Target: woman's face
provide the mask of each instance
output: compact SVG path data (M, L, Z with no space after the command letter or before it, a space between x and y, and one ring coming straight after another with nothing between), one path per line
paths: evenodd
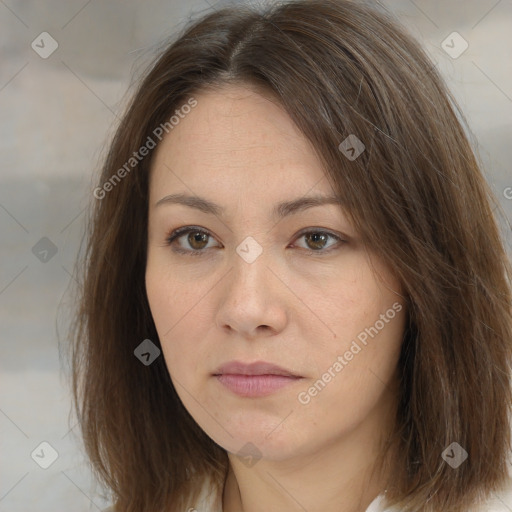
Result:
M147 295L168 369L177 392L187 410L206 433L229 452L279 460L316 451L360 431L374 430L396 401L396 371L406 315L399 284L376 256L368 253L339 204L316 204L306 198L334 195L316 153L282 108L263 96L237 85L195 95L197 103L161 141L151 170L146 281ZM169 234L182 227L191 227L191 233L183 232L168 244ZM189 199L180 203L163 198L178 194Z

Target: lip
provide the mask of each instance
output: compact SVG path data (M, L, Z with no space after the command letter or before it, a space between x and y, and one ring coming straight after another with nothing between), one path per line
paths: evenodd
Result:
M245 363L238 361L232 361L222 365L215 371L214 375L233 374L237 375L254 376L270 375L292 377L301 377L301 376L291 371L274 364L262 361L259 361L251 363Z
M260 397L267 396L303 378L293 372L279 366L266 362L243 363L238 361L232 361L221 366L213 375L219 382L231 391L236 394L243 397Z

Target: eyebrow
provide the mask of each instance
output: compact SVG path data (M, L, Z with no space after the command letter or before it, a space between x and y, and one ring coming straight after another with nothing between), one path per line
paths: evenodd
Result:
M298 213L310 208L330 204L342 205L342 201L336 196L313 195L299 198L289 201L282 202L275 205L272 211L272 217L283 218L292 214ZM193 196L182 193L167 195L155 203L155 207L166 204L179 204L199 210L204 213L218 216L222 216L225 212L225 208L199 196Z

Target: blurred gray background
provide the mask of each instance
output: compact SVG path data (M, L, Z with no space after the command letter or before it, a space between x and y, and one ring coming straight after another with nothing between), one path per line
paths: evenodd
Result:
M110 501L93 482L82 451L71 406L69 388L59 357L57 333L64 337L71 305L68 290L83 228L84 210L90 200L95 178L109 136L113 133L117 114L127 102L130 79L151 57L157 44L197 16L226 3L209 0L150 0L146 2L83 0L60 1L0 0L1 65L0 70L0 142L2 161L0 168L0 227L1 231L0 300L1 341L0 380L0 512L13 512L69 510L75 512L103 509ZM505 212L500 225L510 253L512 245L509 223L512 216L512 11L512 0L387 0L382 1L420 41L443 74L468 120L472 143L483 164L485 175ZM512 509L512 497L506 493L499 497Z

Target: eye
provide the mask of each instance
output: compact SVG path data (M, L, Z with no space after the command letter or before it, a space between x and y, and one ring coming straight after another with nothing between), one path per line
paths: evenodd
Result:
M190 227L185 227L176 229L167 237L166 241L168 245L172 245L175 252L192 255L200 255L208 249L207 245L208 239L211 235L206 231L200 228L188 226ZM185 243L187 243L191 249L184 248L182 245L176 245L176 242L186 235L188 235L185 239Z
M201 228L192 226L187 226L174 230L166 239L166 244L172 246L174 252L195 256L199 256L205 254L207 250L214 247L208 246L209 238L213 237L205 230ZM309 229L300 233L294 240L304 239L308 247L301 247L309 253L321 254L329 252L333 250L333 246L338 246L347 242L338 235L331 232L320 229ZM187 247L176 243L183 239ZM327 245L330 238L335 242L331 245Z
M309 229L299 234L297 241L303 237L308 247L303 248L310 253L326 253L331 251L335 247L347 242L338 235L331 232L320 229ZM329 239L335 240L333 244L327 245Z

